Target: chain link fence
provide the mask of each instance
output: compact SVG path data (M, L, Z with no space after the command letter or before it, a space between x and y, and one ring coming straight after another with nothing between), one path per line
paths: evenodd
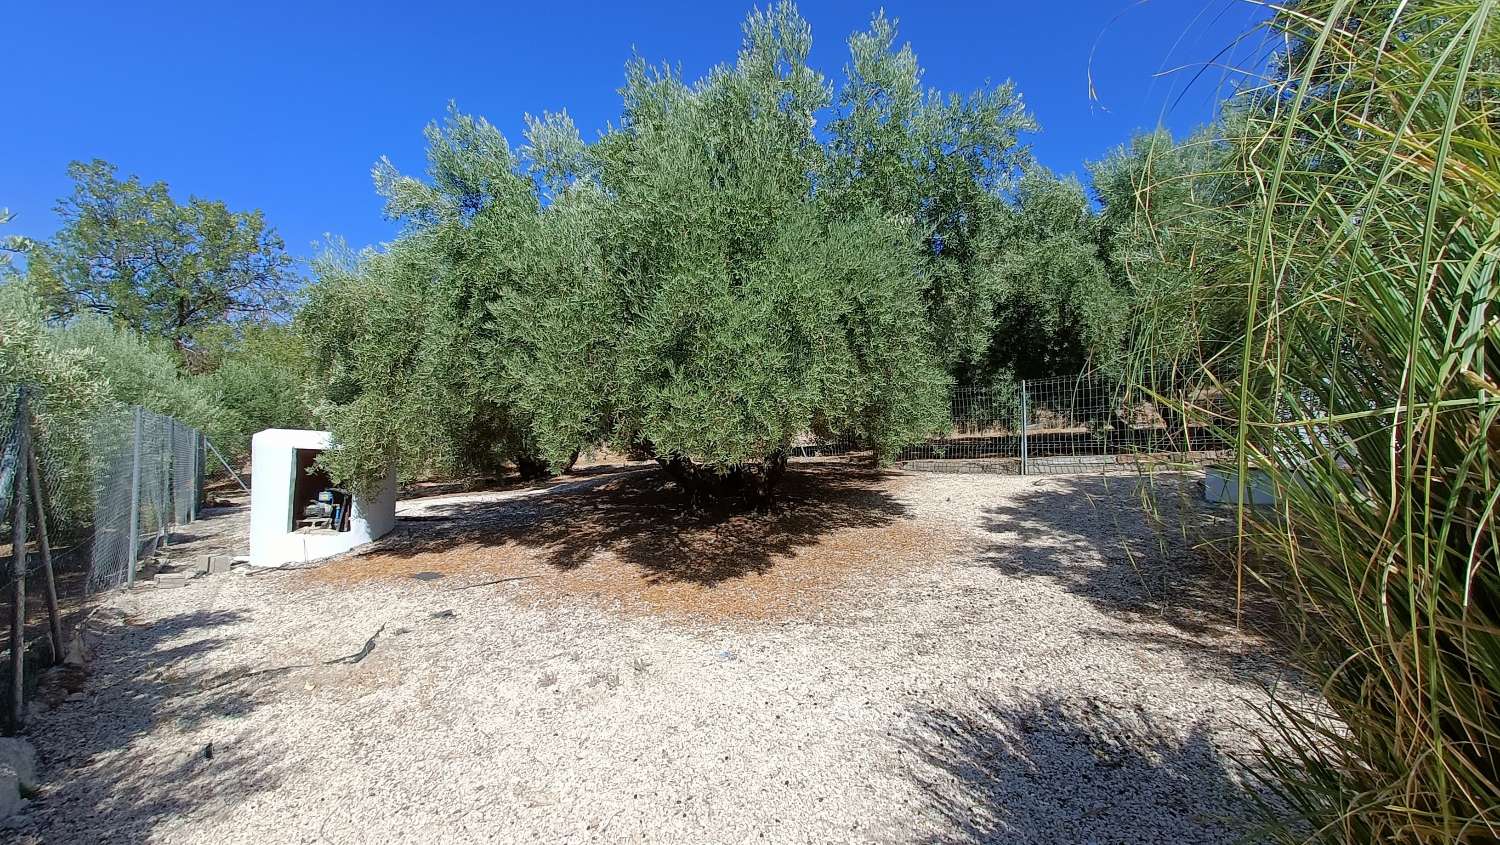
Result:
M176 419L133 406L107 403L81 417L36 388L27 388L32 446L35 451L60 590L77 599L131 582L139 564L169 540L173 529L195 520L203 488L204 437L200 431ZM11 450L17 439L22 421L17 414L16 388L11 387L0 406L0 449ZM9 533L15 504L7 497L2 520ZM34 552L28 566L33 569L40 564Z
M10 623L0 631L9 658L3 668L3 688L9 690L4 715L5 732L14 733L23 726L27 676L64 658L66 637L93 593L131 583L146 561L171 539L174 528L194 521L203 489L203 456L207 441L200 431L173 418L132 406L79 402L76 397L13 384L0 389L0 558L3 562L0 596L7 600ZM33 636L45 619L48 636L39 639Z
M1214 422L1221 397L1212 381L1163 373L1129 381L1096 374L1019 381L1010 386L950 388L948 430L902 448L894 457L895 464L908 470L961 473L1040 474L1075 472L1121 465L1206 463L1224 456L1229 448ZM867 447L851 436L818 438L809 436L793 446L793 458L870 455Z

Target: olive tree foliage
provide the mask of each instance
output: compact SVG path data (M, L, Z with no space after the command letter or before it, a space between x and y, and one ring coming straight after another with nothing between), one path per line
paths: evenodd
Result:
M1060 179L1039 168L1028 168L1017 189L1014 207L998 222L985 259L993 298L989 343L978 371L991 377L1039 378L1116 367L1126 332L1129 302L1119 277L1110 273L1100 249L1101 221L1093 212L1083 187L1075 178Z
M380 476L393 459L403 478L429 473L494 472L507 461L533 474L544 470L525 408L513 400L509 377L519 368L508 357L518 354L526 317L497 321L490 307L526 295L536 282L528 273L540 224L537 193L501 134L486 121L451 110L445 124L428 127L428 180L403 176L385 159L373 171L389 216L407 224L401 237L384 252L333 250L319 259L314 270L319 279L297 320L322 398L314 412L340 446L323 457L334 476L364 483Z
M1126 294L1130 318L1124 360L1137 368L1155 370L1183 362L1209 361L1219 353L1235 323L1232 298L1204 293L1213 280L1234 274L1225 265L1235 257L1234 242L1246 224L1236 217L1234 196L1247 190L1226 177L1229 146L1241 121L1230 111L1217 123L1177 144L1165 130L1139 135L1089 166L1093 188L1102 208L1099 218L1101 249L1111 274Z
M445 128L429 129L429 179L402 178L383 162L375 173L392 215L408 221L407 231L387 251L326 263L301 321L326 389L321 412L341 444L327 460L340 477L370 477L392 456L409 475L436 463L453 468L484 454L565 465L577 451L602 443L651 445L671 475L693 492L766 499L795 437L810 431L850 433L885 454L943 424L945 381L925 318L922 245L910 215L830 189L831 154L813 130L832 97L828 82L807 64L810 30L790 3L749 16L739 57L693 83L637 59L628 65L620 125L587 144L564 113L529 120L523 162L487 122L454 113Z
M830 166L827 150L814 133L816 116L831 100L829 84L807 64L811 31L789 3L748 17L739 58L691 85L668 70L634 62L628 67L622 124L586 151L586 181L573 183L579 198L546 216L588 215L594 218L602 287L575 298L592 313L562 317L609 341L591 348L591 365L606 375L592 392L617 441L649 441L670 473L691 490L731 490L762 498L774 482L794 437L814 430L848 432L887 454L942 423L945 387L924 318L917 249L910 222L874 204L837 204L820 188ZM541 394L567 397L572 385L559 382Z
M0 235L0 274L10 273L12 261L12 255L23 252L29 247L31 241L23 236L14 234ZM14 215L7 209L0 206L0 225L8 225L12 220ZM3 280L5 276L1 275L0 280Z
M280 323L253 323L234 327L222 326L224 336L214 345L204 349L205 372L192 378L220 408L218 427L209 432L217 448L231 456L249 455L252 435L267 428L308 428L312 424L307 386L308 363L299 337L291 325ZM203 333L199 340L210 338L211 333Z
M99 426L119 428L125 407L137 404L157 413L171 415L218 438L223 433L224 410L198 378L182 375L175 350L163 340L147 338L97 317L81 318L63 326L48 322L45 301L29 278L8 270L0 273L0 384L7 387L0 396L0 430L13 418L16 385L28 385L48 487L49 515L62 532L80 527L91 513L95 464L101 455L93 439Z
M996 312L1003 294L1002 279L994 273L994 256L1011 214L1011 196L1031 155L1019 137L1038 128L1011 82L962 96L925 89L918 60L908 44L896 48L896 24L881 13L874 16L870 28L849 38L851 58L845 69L846 82L838 98L839 115L830 126L833 159L827 179L833 203L846 209L871 205L909 223L918 242L924 306L944 366L962 383L986 382L993 376L985 364L996 339Z
M48 516L64 531L85 518L92 503L90 452L91 422L108 398L108 384L101 374L102 361L89 350L63 347L44 325L45 310L38 295L24 279L7 269L0 272L0 386L0 436L9 437L16 411L17 385L32 387L31 408L38 425L38 450L43 457L48 484Z

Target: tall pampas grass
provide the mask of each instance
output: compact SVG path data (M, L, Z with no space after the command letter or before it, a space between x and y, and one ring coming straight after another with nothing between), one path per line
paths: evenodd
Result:
M1276 53L1272 80L1242 94L1231 110L1228 159L1215 178L1228 199L1205 238L1233 254L1205 293L1241 304L1231 339L1218 338L1200 363L1223 403L1210 420L1235 447L1240 485L1262 472L1276 492L1275 507L1239 507L1232 552L1239 567L1281 600L1301 668L1321 685L1326 711L1278 703L1268 713L1280 737L1263 748L1268 785L1277 798L1266 805L1271 838L1286 842L1492 842L1500 840L1500 545L1496 532L1500 474L1500 18L1494 2L1308 0L1275 7L1266 26Z

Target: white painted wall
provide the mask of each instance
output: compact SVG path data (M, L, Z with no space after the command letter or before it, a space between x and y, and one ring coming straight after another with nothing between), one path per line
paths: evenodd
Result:
M1204 482L1204 495L1206 500L1213 503L1236 503L1239 497L1237 469L1230 467L1210 466L1206 472ZM1266 473L1262 470L1251 467L1246 487L1249 503L1253 505L1276 505L1275 491Z
M298 534L288 530L292 520L294 477L297 449L328 449L332 443L331 433L324 431L269 429L255 434L252 439L252 474L250 540L250 561L251 566L272 567L330 557L381 537L394 527L396 488L394 469L390 472L376 496L354 496L349 531L332 534Z

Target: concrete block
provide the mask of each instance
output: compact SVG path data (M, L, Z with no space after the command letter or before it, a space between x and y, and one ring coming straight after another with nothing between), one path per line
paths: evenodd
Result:
M21 738L7 737L0 739L0 767L7 767L16 773L20 789L30 792L39 788L36 767L36 753L31 744Z
M21 796L18 774L8 767L0 765L0 820L4 820L23 807L26 803Z
M226 555L209 555L207 558L207 570L208 574L212 575L228 573L230 569L232 561L231 557Z
M1235 467L1208 467L1204 481L1204 499L1213 503L1235 503L1238 499L1239 478ZM1246 485L1247 497L1250 505L1276 505L1275 492L1268 475L1263 471L1252 467Z
M171 572L169 573L159 573L154 580L158 589L163 588L178 587L185 586L192 576L191 572Z

